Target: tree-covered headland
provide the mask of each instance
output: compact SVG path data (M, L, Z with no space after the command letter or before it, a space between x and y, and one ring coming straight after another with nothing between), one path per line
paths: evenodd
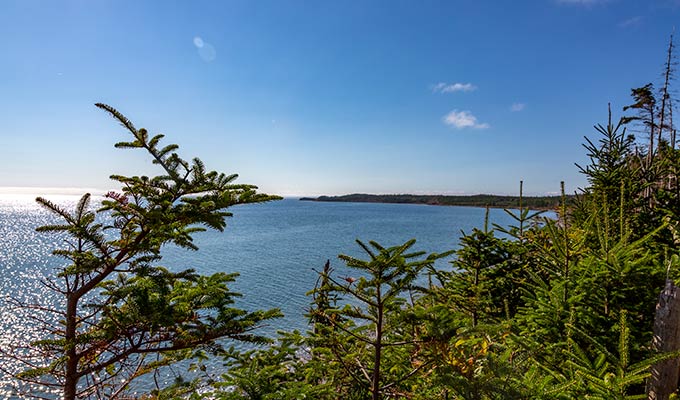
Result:
M677 392L680 320L675 283L680 279L680 185L678 181L680 158L672 116L673 45L671 41L662 83L633 89L631 104L621 107L621 116L612 111L583 143L589 162L578 167L589 183L568 202L564 189L553 220L518 203L511 212L515 222L511 227L485 226L464 234L455 253L431 254L411 251L414 241L389 246L371 241L358 241L363 257L339 256L338 261L355 273L341 276L334 271L335 261L319 267L317 285L310 289L309 328L307 332L281 332L278 338L265 338L252 331L263 321L278 315L276 310L249 312L233 307L232 275L199 276L191 270L175 273L158 266L161 245L171 242L193 250L192 234L203 226L223 230L230 205L273 200L272 196L256 194L254 186L232 183L235 177L207 171L200 160L186 161L178 156L174 145L159 147L160 136L151 137L109 106L99 106L114 116L134 138L116 146L144 150L163 171L158 177L112 177L123 186L92 211L87 194L72 212L41 198L37 201L64 219L62 224L39 228L66 236L65 247L54 252L68 262L47 284L64 297L63 308L52 311L59 317L42 339L11 355L25 366L16 381L52 388L66 398L124 398L133 380L183 360L190 360L193 371L185 380L150 391L143 398L300 399L669 399ZM230 339L266 344L239 351L227 346ZM207 373L206 358L222 360L224 370ZM450 269L434 269L434 261L444 257L451 260ZM97 216L102 212L111 217L103 223Z
M370 194L348 194L350 195L332 196L321 196L313 198L305 197L299 199L305 201L332 202L354 202L377 203L416 204L451 206L489 207L496 208L513 208L518 207L520 203L527 208L545 210L550 210L554 209L560 205L562 200L561 196L536 196L526 197L497 195L480 194L476 195L424 195L402 194L384 194L380 195ZM569 195L568 199L570 202L574 195Z

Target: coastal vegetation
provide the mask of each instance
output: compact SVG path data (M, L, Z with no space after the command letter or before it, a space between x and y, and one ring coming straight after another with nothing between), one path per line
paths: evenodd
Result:
M334 196L304 197L299 200L305 201L336 202L390 203L407 204L420 204L450 206L466 206L481 207L504 208L527 207L532 209L551 210L557 208L560 204L562 199L560 195L554 196L509 196L483 194L473 195L424 195L402 194L358 194L353 194ZM573 197L573 195L568 196L569 202Z
M667 315L656 310L680 313L669 296L658 302L663 289L673 291L680 276L680 182L680 150L676 149L668 78L657 92L651 84L632 90L633 103L622 110L629 113L616 120L611 113L584 145L590 162L579 167L589 185L570 199L563 190L555 209L558 219L543 218L522 196L509 212L517 223L510 227L488 226L464 233L447 269L434 268L434 260L452 255L412 252L413 240L394 246L358 241L364 257L338 256L353 273L339 277L330 261L318 271L317 287L310 288L309 329L305 332L281 332L277 338L265 338L252 331L264 321L280 314L275 310L249 312L233 307L235 294L228 287L235 275L200 276L191 271L171 272L159 266L161 246L169 242L193 250L192 234L206 227L222 230L231 205L269 201L277 197L255 193L255 186L232 183L236 177L207 171L200 160L186 161L176 154L174 145L159 147L160 136L149 137L146 130L138 129L114 109L99 104L130 132L134 139L116 147L143 149L162 170L158 177L113 175L123 191L109 193L96 212L90 209L88 194L71 213L42 198L37 201L64 220L39 230L63 234L65 247L54 252L69 263L45 284L64 296L64 308L53 310L56 316L44 338L9 356L27 367L15 377L28 388L55 388L63 398L123 398L134 379L182 360L191 360L188 378L150 391L142 398L281 399L578 399L667 399L677 391L678 347L668 346L674 339L656 328ZM229 339L263 345L240 350L225 346ZM222 371L208 373L207 362L217 359L225 363ZM676 379L659 379L669 362ZM672 75L672 41L665 76ZM111 217L102 223L98 215ZM37 389L25 393L38 396Z

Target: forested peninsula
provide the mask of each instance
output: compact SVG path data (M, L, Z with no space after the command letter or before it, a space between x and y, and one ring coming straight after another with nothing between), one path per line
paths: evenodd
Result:
M480 207L503 208L512 208L520 206L539 210L556 209L561 203L561 196L522 196L520 201L520 197L516 196L492 195L487 194L469 195L424 195L402 194L347 194L349 195L331 196L307 197L300 198L304 201L335 202L389 203L410 204L421 204L447 206L465 206ZM572 201L574 196L567 196L567 202Z

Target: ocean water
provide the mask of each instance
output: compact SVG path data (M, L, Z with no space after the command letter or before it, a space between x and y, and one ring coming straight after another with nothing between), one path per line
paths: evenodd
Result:
M279 308L286 315L262 328L262 332L273 335L276 330L307 329L305 316L310 300L306 293L314 287L319 271L328 259L339 276L352 275L336 257L341 253L366 258L354 240L374 240L386 247L402 244L412 238L418 239L414 249L438 253L457 248L460 233L483 227L485 210L481 208L391 204L309 202L295 199L286 199L276 202L232 207L233 216L224 232L209 231L196 235L195 242L201 249L197 252L171 247L164 248L164 258L159 264L174 270L193 268L199 273L238 272L240 276L231 288L243 294L237 305L248 310ZM0 196L0 274L0 346L6 350L40 337L44 333L30 319L40 311L25 313L13 306L11 302L58 304L61 300L43 284L65 260L50 255L50 251L63 245L62 239L55 235L35 232L36 227L55 222L55 217L37 205L31 195ZM503 210L491 209L490 222L505 226L514 222ZM79 198L75 196L47 196L55 202L71 209ZM438 261L437 268L450 268L450 259ZM8 378L0 373L0 398L3 384ZM3 360L5 369L15 368L11 361Z

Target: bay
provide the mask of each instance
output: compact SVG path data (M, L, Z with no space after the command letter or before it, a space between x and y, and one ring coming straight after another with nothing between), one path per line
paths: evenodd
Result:
M346 254L366 259L366 255L356 243L356 239L366 242L373 240L386 247L399 245L411 239L416 238L415 250L440 253L457 248L460 233L483 227L485 212L484 208L431 206L425 205L361 203L329 203L300 201L296 199L286 199L266 204L233 207L234 215L224 232L206 232L195 238L200 251L196 253L174 248L167 248L165 262L170 269L193 268L202 273L237 272L241 274L233 288L243 294L242 306L249 309L279 307L286 317L276 322L282 328L306 329L305 313L310 299L304 294L313 288L317 278L317 273L328 259L338 276L351 276L354 271L347 270L337 258L337 254ZM489 221L506 227L513 221L502 209L491 209ZM450 258L438 261L437 268L449 268Z

